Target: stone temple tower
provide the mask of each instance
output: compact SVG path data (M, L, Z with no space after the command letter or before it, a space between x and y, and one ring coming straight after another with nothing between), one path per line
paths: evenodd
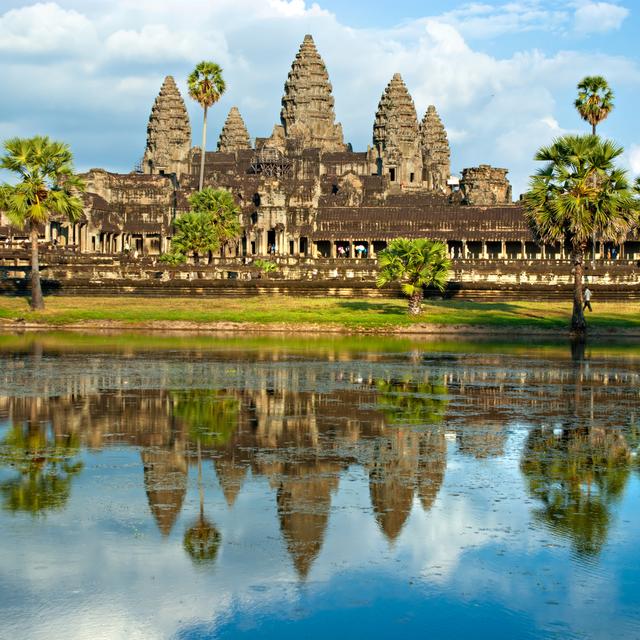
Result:
M172 76L166 76L152 109L149 119L147 131L147 143L142 165L143 172L149 174L179 174L188 172L189 158L191 146L191 127L184 101Z
M284 139L297 140L303 148L318 148L324 151L345 151L341 124L335 122L334 99L332 95L332 88L325 65L317 50L311 35L306 35L294 60L285 85L282 101L281 118L282 127L275 127L273 138L284 137Z
M423 186L431 190L444 193L448 192L447 182L450 177L450 149L446 131L435 107L431 104L427 110L420 126L420 136L422 152L423 168L422 180Z
M413 183L418 187L422 180L422 156L417 115L414 103L400 74L396 73L387 86L378 105L373 131L373 143L376 151L378 172L389 177L390 181L405 185Z
M230 110L221 132L218 144L218 151L223 152L232 152L243 149L250 149L251 147L249 135L241 115L237 107L233 106Z

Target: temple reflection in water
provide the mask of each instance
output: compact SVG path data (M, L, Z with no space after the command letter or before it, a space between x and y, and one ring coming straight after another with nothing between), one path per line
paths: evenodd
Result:
M397 540L413 508L432 509L445 479L448 446L479 461L503 455L516 424L529 430L520 451L520 467L536 518L556 533L569 538L579 554L597 554L606 540L612 505L620 497L631 471L638 442L636 414L638 375L636 368L593 366L583 361L556 365L515 362L506 368L504 356L457 356L416 353L397 355L323 353L321 366L277 352L164 354L158 360L134 353L66 355L51 359L37 349L29 351L28 367L22 359L5 359L0 388L22 387L24 393L0 395L0 425L5 422L0 462L14 473L0 484L3 509L37 514L64 507L71 495L74 478L82 472L82 449L97 451L113 445L139 447L148 506L162 536L170 536L187 497L189 468L199 469L200 515L181 535L194 562L214 562L220 541L213 513L208 513L201 477L213 468L227 504L232 509L248 476L266 478L274 493L281 534L298 575L304 579L321 550L332 512L332 500L346 471L356 465L368 475L371 514L389 542ZM78 373L77 357L83 358L82 374Z

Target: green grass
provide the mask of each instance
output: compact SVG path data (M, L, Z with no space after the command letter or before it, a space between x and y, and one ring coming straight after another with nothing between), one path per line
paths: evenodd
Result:
M244 322L262 325L283 324L291 326L292 330L303 325L329 326L353 330L373 330L390 331L415 324L425 324L511 330L515 333L532 329L562 331L568 328L570 316L570 302L511 302L431 301L424 304L424 313L418 318L409 317L403 300L362 300L331 298L299 298L279 296L247 298L216 298L68 297L48 297L46 310L38 313L30 312L26 298L0 298L0 318L40 323L52 327L89 322L114 321L134 327L156 321L196 323L200 325L222 322ZM640 330L640 303L595 303L593 314L587 313L589 327L604 331Z

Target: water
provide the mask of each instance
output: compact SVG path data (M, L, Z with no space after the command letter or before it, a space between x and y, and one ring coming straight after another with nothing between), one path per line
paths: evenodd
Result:
M63 335L0 336L0 638L314 638L341 637L640 638L640 463L640 346L631 344L589 346L583 351L564 344L422 343L371 338L312 340Z

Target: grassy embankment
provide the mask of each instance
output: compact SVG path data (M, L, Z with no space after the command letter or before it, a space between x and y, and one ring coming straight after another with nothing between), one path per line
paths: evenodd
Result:
M52 327L85 325L90 326L121 324L126 327L150 326L154 323L175 323L183 328L205 328L223 323L250 323L257 328L302 329L306 327L318 330L333 328L348 330L410 331L412 326L429 324L435 330L451 327L522 333L533 330L561 332L568 328L570 315L570 302L509 302L429 301L424 304L424 313L418 318L410 318L406 312L406 302L399 300L358 300L331 298L260 297L256 298L190 298L90 297L48 297L45 312L32 313L25 298L0 298L0 321L6 326L15 326L17 320ZM640 333L640 302L619 303L594 303L594 313L586 313L591 331Z

